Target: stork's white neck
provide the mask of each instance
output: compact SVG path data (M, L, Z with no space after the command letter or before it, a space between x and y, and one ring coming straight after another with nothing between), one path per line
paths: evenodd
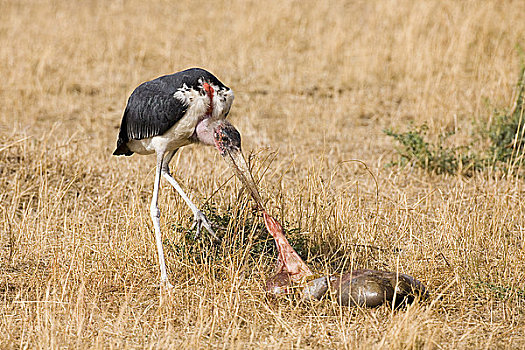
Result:
M207 84L206 94L202 94L197 90L185 85L176 91L173 96L183 103L188 106L187 114L197 116L200 118L208 113L214 118L225 118L231 107L234 98L233 91L230 89L220 88L214 84L201 82L202 85Z

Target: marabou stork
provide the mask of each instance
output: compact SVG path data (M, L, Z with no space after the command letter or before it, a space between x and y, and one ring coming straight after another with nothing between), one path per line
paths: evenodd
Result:
M177 191L193 212L196 229L198 236L202 225L212 235L216 237L210 224L203 213L197 208L170 174L169 163L178 148L194 143L215 146L232 168L234 172L248 188L252 195L259 199L254 182L241 150L241 140L239 132L226 118L230 110L234 97L232 90L219 81L214 75L204 69L194 68L163 76L139 85L129 97L122 119L116 149L112 155L156 154L156 169L154 186L150 209L155 232L162 283L171 288L167 275L163 251L160 226L160 212L157 203L161 176L165 178Z

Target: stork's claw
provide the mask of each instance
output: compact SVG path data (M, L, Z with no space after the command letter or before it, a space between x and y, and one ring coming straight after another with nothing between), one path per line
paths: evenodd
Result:
M194 220L191 229L196 228L196 231L195 238L199 238L200 234L201 226L204 226L206 229L215 240L219 241L219 239L216 235L210 224L203 213L199 210L198 210L194 212Z
M174 286L167 280L163 281L161 281L161 288L165 288L168 291L170 291L174 289Z

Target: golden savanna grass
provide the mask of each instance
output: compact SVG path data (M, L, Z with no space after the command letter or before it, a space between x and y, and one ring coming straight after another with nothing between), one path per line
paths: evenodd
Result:
M511 108L520 64L518 45L525 46L524 1L221 1L0 1L0 348L377 348L390 349L525 348L525 191L523 179L499 178L482 173L471 178L431 175L413 168L386 167L395 155L393 140L382 132L387 126L403 131L409 123L427 124L432 135L455 130L452 142L463 145L478 124L490 123L494 108ZM191 145L178 153L172 164L175 176L200 207L209 202L220 216L234 211L220 246L212 249L205 238L193 243L183 238L193 216L179 196L164 182L159 203L170 280L177 288L170 294L161 293L156 248L148 209L153 183L154 157L111 157L127 96L141 82L193 66L208 68L236 92L231 119L243 135L243 149L249 154L269 208L297 236L329 253L343 249L351 266L400 271L417 277L429 287L431 297L404 310L344 308L328 300L312 305L265 299L263 279L272 272L275 256L252 256L239 240L258 234L245 229L244 220L254 220L252 204L215 150ZM378 184L360 162L343 162L354 158L367 163ZM312 264L321 273L330 265Z

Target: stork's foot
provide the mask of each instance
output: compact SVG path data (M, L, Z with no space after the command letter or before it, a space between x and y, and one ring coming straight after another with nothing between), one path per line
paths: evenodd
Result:
M162 289L169 291L171 291L174 287L167 279L166 280L162 280L160 285Z
M204 227L209 233L216 241L219 241L219 239L216 235L210 224L204 214L199 210L198 210L194 212L194 221L192 226L191 229L196 228L196 231L195 238L199 238L200 237L201 227Z
M166 290L172 290L174 287L170 282L166 281L162 284L163 286Z

